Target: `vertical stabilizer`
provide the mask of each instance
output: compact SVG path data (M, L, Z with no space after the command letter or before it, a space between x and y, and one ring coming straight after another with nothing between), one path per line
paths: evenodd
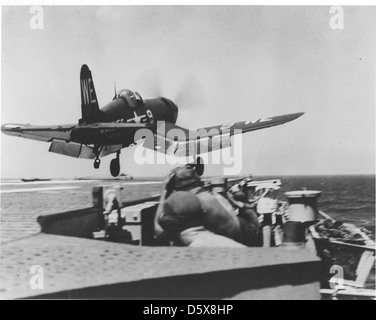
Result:
M100 121L100 117L101 111L100 113L97 97L94 86L94 84L91 72L88 67L85 63L81 68L80 77L81 99L82 118L80 119L79 123L91 123L95 122Z

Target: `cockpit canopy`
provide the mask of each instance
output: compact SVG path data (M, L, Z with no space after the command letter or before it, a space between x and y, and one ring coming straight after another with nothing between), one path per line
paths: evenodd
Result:
M132 90L123 89L117 94L116 98L120 98L125 101L126 104L131 108L135 108L139 107L144 106L144 102L141 96L138 92L130 91Z

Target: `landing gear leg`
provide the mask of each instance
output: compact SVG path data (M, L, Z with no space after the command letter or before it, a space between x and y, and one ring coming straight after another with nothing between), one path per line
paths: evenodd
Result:
M95 157L94 164L94 168L97 169L100 167L101 160L99 158L100 151L97 146L95 146L93 152L94 150Z
M120 151L118 151L115 159L112 160L110 164L110 170L111 174L113 177L117 177L119 175L120 171L120 159L119 154L120 156Z

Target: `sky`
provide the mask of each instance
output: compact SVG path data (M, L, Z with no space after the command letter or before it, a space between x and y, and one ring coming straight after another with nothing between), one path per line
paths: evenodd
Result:
M375 174L375 7L344 7L344 29L332 29L329 22L333 16L329 6L85 6L43 6L44 20L43 29L32 29L30 7L24 6L2 7L1 60L1 123L28 123L38 125L77 123L81 115L79 77L81 65L86 63L91 69L100 106L104 106L114 95L114 81L118 90L125 88L138 91L144 98L150 98L158 92L173 100L178 98L179 114L177 124L189 128L196 128L298 112L306 112L301 118L284 125L245 134L242 138L241 173L259 175L302 175ZM113 155L103 158L100 170L95 171L91 160L71 158L48 152L48 143L1 135L1 178L62 178L109 175L109 163ZM121 152L122 172L137 176L163 176L172 165L138 165L133 158L134 147ZM223 165L208 165L205 172L210 175L223 173Z

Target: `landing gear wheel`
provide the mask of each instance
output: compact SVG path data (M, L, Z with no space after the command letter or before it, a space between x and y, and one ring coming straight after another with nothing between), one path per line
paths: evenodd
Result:
M94 164L94 168L97 169L100 167L101 160L99 159L95 159Z
M201 157L197 157L196 161L197 163L195 167L196 174L199 176L202 176L204 172L204 162L202 158Z
M116 158L112 160L110 164L110 170L111 174L113 177L117 177L119 175L120 171L120 163L119 158Z

